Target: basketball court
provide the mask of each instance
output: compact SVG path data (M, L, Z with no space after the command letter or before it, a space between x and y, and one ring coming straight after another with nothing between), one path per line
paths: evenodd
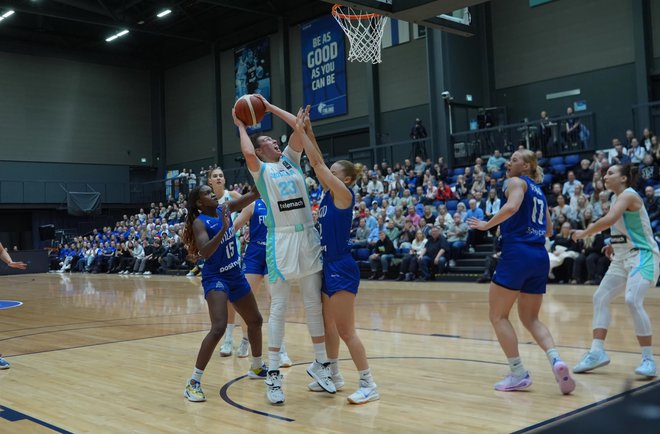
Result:
M295 289L288 315L285 343L295 366L285 370L286 405L274 407L266 402L264 382L245 378L250 359L214 356L206 370L204 386L208 402L190 403L182 394L201 340L210 325L198 278L48 274L10 277L0 279L0 299L23 301L24 305L2 311L0 318L0 348L13 367L0 373L0 432L40 433L53 432L138 432L142 433L227 431L239 433L266 432L428 432L441 433L526 432L571 415L596 410L628 388L644 388L654 383L637 378L632 374L640 359L627 309L620 298L613 306L613 323L606 343L613 363L592 374L577 375L577 389L571 396L561 396L545 356L514 317L521 344L521 354L535 381L529 391L512 393L495 392L491 386L509 370L488 320L487 285L464 283L413 283L403 287L393 282L363 282L358 299L357 325L383 398L363 406L350 406L345 399L357 385L357 374L342 344L340 367L348 383L335 395L307 391L310 379L304 370L313 357L299 295ZM563 358L571 365L577 362L591 341L591 298L594 286L551 286L542 309L542 318L553 332ZM653 290L645 300L650 318L660 318L660 296ZM258 295L259 308L267 319L268 307L262 288Z

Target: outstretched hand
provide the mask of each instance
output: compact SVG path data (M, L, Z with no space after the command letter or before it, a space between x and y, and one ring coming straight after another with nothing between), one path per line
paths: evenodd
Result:
M27 268L27 264L23 262L13 262L13 261L6 265L8 265L8 267L16 269L25 269Z
M469 217L466 222L469 228L472 229L476 229L482 231L488 230L486 229L487 222L473 217Z
M571 232L571 237L573 241L577 241L585 238L585 231L583 230L575 230Z
M301 107L297 113L296 118L296 122L295 127L296 131L299 131L304 130L305 126L305 121L306 111Z
M232 115L234 123L236 126L236 127L244 129L246 128L245 124L238 118L236 114L235 109L232 109Z
M263 103L266 109L266 112L271 112L272 106L272 105L263 95L259 94L254 94L254 96L258 97Z

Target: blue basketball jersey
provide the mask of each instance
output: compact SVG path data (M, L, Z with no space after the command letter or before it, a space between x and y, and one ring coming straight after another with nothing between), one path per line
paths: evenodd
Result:
M205 259L205 264L202 270L202 276L222 273L230 270L236 267L240 270L234 227L230 217L229 225L222 239L221 243L213 254L209 258ZM202 214L196 218L204 222L209 239L212 239L216 234L222 230L223 221L221 217L222 207L218 207L218 217L214 217Z
M547 205L545 197L538 185L532 180L524 175L519 178L527 183L527 189L520 207L518 211L512 216L501 224L500 228L503 244L518 243L525 243L544 244L546 231L546 215ZM506 203L506 196L503 202Z
M265 244L267 236L267 226L265 225L265 221L268 210L266 205L262 199L257 199L254 203L254 210L249 223L250 237L250 242L255 242Z
M324 192L321 201L319 211L319 221L321 236L321 245L324 259L330 261L336 260L346 255L350 255L351 249L350 233L352 220L352 213L355 202L355 196L351 188L350 190L352 197L351 205L346 209L339 209L335 207L330 191Z

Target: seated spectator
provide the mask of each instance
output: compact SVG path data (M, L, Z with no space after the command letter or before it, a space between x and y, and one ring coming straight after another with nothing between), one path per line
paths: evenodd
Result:
M506 159L502 156L500 151L495 149L492 156L488 158L487 165L487 171L490 173L500 171L502 167L506 162Z
M400 230L403 229L406 220L401 207L396 207L395 210L394 215L391 219Z
M486 191L486 177L485 173L481 172L479 173L475 173L474 177L474 181L471 188L471 193L473 197L477 192L482 192L482 193Z
M608 165L627 164L631 163L631 159L627 151L620 142L619 139L616 138L612 140L614 148L610 153L608 162L610 164ZM603 171L603 167L601 167L601 172Z
M549 209L551 209L557 206L557 196L558 196L562 194L562 185L559 183L553 183L551 193L546 196L547 206L548 204Z
M598 201L592 205L594 216L594 220L597 220L607 213L605 210L609 210L610 206L610 191L601 191L598 196Z
M186 252L181 243L177 242L173 239L168 239L168 246L164 255L159 259L160 266L157 272L164 274L169 270L177 270L184 261L185 260ZM244 241L240 246L245 246Z
M377 225L372 229L368 238L368 244L373 248L379 240L379 233L385 231L384 219L381 215L377 220ZM367 226L369 226L368 224L367 222Z
M438 181L437 191L435 199L439 201L445 201L450 200L454 198L454 194L451 189L450 186L446 185L443 181Z
M435 221L435 225L440 226L443 232L446 233L448 227L453 221L452 216L448 212L446 205L442 204L444 205L439 205L438 210L438 215Z
M638 190L640 191L644 190L648 186L654 186L659 178L658 168L658 164L654 160L652 154L646 154L643 159L642 163L639 167L639 173Z
M579 254L582 249L582 241L577 242L572 239L571 234L573 228L569 222L564 222L561 227L560 231L552 242L549 254L550 260L550 266L549 279L555 279L560 282L570 282L573 269L573 261Z
M463 202L459 202L457 205L457 210L455 211L461 215L462 222L466 220L467 212L467 210L465 205Z
M132 275L133 274L144 274L147 263L147 254L150 258L153 251L153 248L146 238L142 240L142 244L136 242L133 253L135 260L133 271Z
M369 260L372 273L368 280L375 280L373 279L384 280L387 276L389 266L396 252L395 251L394 245L390 239L386 235L385 231L381 230L378 234L378 240L374 246L374 253L370 255ZM380 264L383 273L378 277L378 265Z
M480 209L485 213L486 209L486 198L484 198L484 194L486 194L487 195L490 190L490 188L484 192L480 191L476 191L473 197L473 198L476 202L476 206Z
M575 208L571 207L575 213L575 221L580 222L584 217L584 213L588 211L593 217L593 208L584 195L582 195L577 199L577 203Z
M644 195L643 202L646 210L649 217L649 221L653 222L660 219L660 200L655 196L655 192L653 187L647 186L644 191Z
M416 230L414 229L412 223L409 221L405 221L404 225L399 234L398 241L398 245L400 249L410 248L411 244L415 237Z
M133 256L134 245L133 241L128 241L125 246L127 247L122 251L122 253L117 270L119 274L129 274L133 267L135 260Z
M355 231L355 236L351 240L353 248L366 247L368 244L368 237L371 231L366 227L366 221L364 218L360 218L358 227Z
M486 210L485 212L486 220L490 220L499 210L501 206L501 201L498 196L496 189L491 189L488 194L488 198L486 201Z
M575 177L581 184L585 186L591 182L594 174L594 170L590 168L590 161L587 159L583 159L580 164L580 168L575 171Z
M566 220L575 220L575 215L574 210L567 204L564 195L560 195L556 197L557 201L557 206L553 207L551 212L551 216L553 223L556 223L557 219L560 214L564 215L566 218Z
M577 222L577 227L575 228L583 230L587 228L590 224L594 223L596 220L593 216L593 211L591 207L585 209L583 213L582 212Z
M373 217L378 218L383 212L382 208L380 208L377 201L373 200L371 204L370 213Z
M383 199L381 204L381 208L385 214L386 218L390 218L393 217L396 209L396 207L390 203L388 199Z
M563 185L562 194L567 197L573 197L575 193L575 189L577 185L582 186L581 182L577 180L573 171L568 171L567 176L567 181Z
M415 208L412 206L408 206L408 211L406 215L406 220L411 222L413 224L412 225L415 229L419 227L419 223L420 217L416 212Z
M430 205L425 205L423 213L422 218L424 218L427 223L429 223L433 224L435 221L437 217L437 213L435 212L434 207Z
M415 239L412 242L408 252L403 258L400 267L399 275L396 281L401 281L405 279L405 281L411 281L415 280L419 262L424 252L424 249L427 243L427 239L421 230L418 230L415 235Z
M468 232L467 243L470 254L475 252L474 245L482 241L484 232L473 229L469 229ZM469 199L469 209L466 214L466 220L470 218L474 218L483 221L485 220L485 214L481 209L477 207L477 203L475 199Z
M398 244L398 239L400 231L396 226L393 220L389 219L386 219L385 228L385 232L387 236L393 243L395 247L396 248Z
M573 277L570 283L576 284L599 285L609 266L610 261L604 253L606 233L602 232L597 234L589 236L583 240L582 249L580 253L574 261L573 266Z
M645 147L640 145L639 141L635 137L631 141L631 145L628 151L628 155L630 158L632 164L639 164L643 161L645 154L646 156L647 151Z
M445 271L447 260L447 254L450 248L448 243L444 236L442 236L440 228L437 226L433 226L430 237L427 238L427 242L421 254L421 258L419 260L421 279L425 281L430 281L433 275L433 270L437 270L438 273L442 273Z
M468 185L465 179L464 175L458 175L456 184L453 188L454 197L459 200L463 199L468 197L470 190Z
M462 251L467 242L468 232L468 225L463 220L459 212L455 212L452 223L448 228L446 234L446 239L450 246L449 263L449 267L456 267L456 259L459 259L462 255Z
M434 185L432 180L428 180L425 186L426 191L425 191L423 203L426 205L431 205L436 200L437 192L437 187Z

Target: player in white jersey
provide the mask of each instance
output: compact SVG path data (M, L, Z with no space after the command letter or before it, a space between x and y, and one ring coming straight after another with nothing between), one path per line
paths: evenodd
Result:
M577 373L586 372L608 364L610 360L604 349L604 343L610 322L610 304L613 298L625 292L625 301L633 317L634 327L642 353L642 360L634 373L648 377L655 377L657 372L652 350L652 336L651 323L643 304L646 293L655 283L659 277L660 252L654 239L648 215L639 194L629 186L636 185L637 167L629 165L616 165L609 168L604 178L606 188L615 193L610 211L595 223L584 230L574 231L573 238L577 240L599 232L611 226L611 243L606 254L613 260L593 298L594 307L593 320L593 340L591 349L572 370Z
M242 196L236 191L230 191L226 189L226 179L223 170L216 166L208 175L208 185L212 188L213 192L217 198L219 206L220 205ZM233 332L237 323L236 313L232 303L228 301L227 306L228 317L227 315L227 325L224 342L220 348L220 355L223 357L231 356L233 349ZM233 215L231 219L235 219L236 215ZM247 338L244 333L245 342Z
M269 372L266 380L268 400L273 404L283 404L282 377L279 372L280 360L280 350L284 333L285 316L292 281L298 281L305 309L308 328L313 344L316 359L306 371L327 393L335 393L336 389L330 375L326 354L321 299L321 254L320 235L314 226L309 199L300 162L303 146L300 138L294 131L287 146L282 152L276 139L266 136L249 137L244 124L233 113L234 121L239 130L242 154L268 209L266 219L267 232L266 249L269 282L271 287L271 306L268 324L269 330ZM291 128L295 130L296 116L277 107L262 98L267 110L287 123Z

